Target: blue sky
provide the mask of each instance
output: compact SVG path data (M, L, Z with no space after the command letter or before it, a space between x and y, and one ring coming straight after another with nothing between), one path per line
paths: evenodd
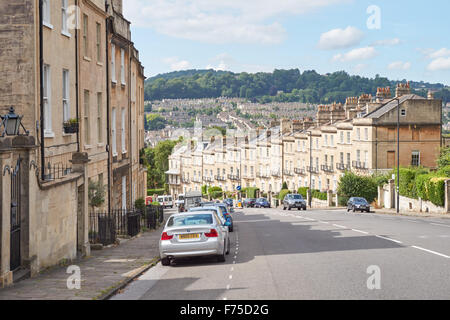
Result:
M396 80L406 79L416 81L439 82L450 85L450 2L446 0L421 1L304 0L124 0L125 15L132 23L132 36L146 70L146 77L175 70L212 68L222 70L256 72L277 69L298 68L302 71L313 69L322 74L341 70L367 77L373 77L377 74Z

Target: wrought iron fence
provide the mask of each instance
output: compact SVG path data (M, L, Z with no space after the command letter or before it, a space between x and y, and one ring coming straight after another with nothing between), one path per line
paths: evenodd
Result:
M45 180L48 181L58 180L63 178L72 173L72 168L70 165L62 163L50 164L52 163L48 162L45 168Z
M104 245L109 245L115 243L118 236L124 236L133 237L144 231L158 228L164 221L164 209L160 206L149 205L144 209L115 209L108 212L91 212L89 215L89 239L90 243L100 243Z

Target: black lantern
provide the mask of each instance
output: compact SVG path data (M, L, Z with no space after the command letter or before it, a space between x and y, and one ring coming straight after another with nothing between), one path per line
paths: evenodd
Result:
M10 136L16 136L20 135L20 127L22 127L25 132L25 135L29 135L29 133L24 127L21 121L22 121L23 116L16 115L13 107L10 107L9 112L9 113L4 116L0 116L2 120L2 126L4 129L2 135L3 138L5 135Z

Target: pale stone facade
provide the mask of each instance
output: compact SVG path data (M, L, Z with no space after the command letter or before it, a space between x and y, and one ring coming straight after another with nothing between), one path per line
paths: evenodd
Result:
M394 168L397 162L397 100L400 105L400 166L418 165L435 169L441 143L441 123L440 119L442 102L431 97L426 99L410 93L409 84L400 84L394 99L390 98L390 88L379 88L375 98L369 95L363 95L358 98L348 98L345 105L320 106L315 122L308 118L301 121L278 121L267 131L258 130L226 138L226 153L219 152L215 141L203 141L204 151L197 150L197 154L203 153L202 162L194 159L194 163L203 170L193 170L203 175L197 180L202 180L203 184L222 187L223 191L236 191L237 186L246 187L256 187L269 196L279 193L284 181L292 191L302 187L310 187L315 190L336 192L340 178L347 170L362 175L370 175L376 173L383 173ZM188 189L195 190L194 185L200 190L201 183L191 183L182 183L181 190ZM189 162L191 155L178 153L178 157L183 157L185 163ZM182 177L186 172L182 165L179 172ZM211 169L214 174L215 181L211 181Z

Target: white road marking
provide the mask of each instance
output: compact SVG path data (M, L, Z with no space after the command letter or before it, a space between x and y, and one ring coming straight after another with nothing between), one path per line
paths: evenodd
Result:
M352 229L352 231L364 234L368 235L370 233L367 232L355 229Z
M445 255L437 252L435 251L430 250L420 247L416 246L412 246L412 248L413 248L424 251L430 253L443 257L449 259L450 257L450 256Z
M386 240L394 242L400 244L402 244L402 242L397 240L381 236L377 235L376 236L376 237Z
M230 287L232 286L228 285L227 284L226 290L230 290Z
M329 222L321 221L318 222L324 224L329 224Z
M436 223L429 223L432 225L441 226L445 227L450 228L450 226L448 225Z
M335 224L333 224L333 226L344 229L347 229L347 227Z
M230 281L233 277L231 274L229 277Z

